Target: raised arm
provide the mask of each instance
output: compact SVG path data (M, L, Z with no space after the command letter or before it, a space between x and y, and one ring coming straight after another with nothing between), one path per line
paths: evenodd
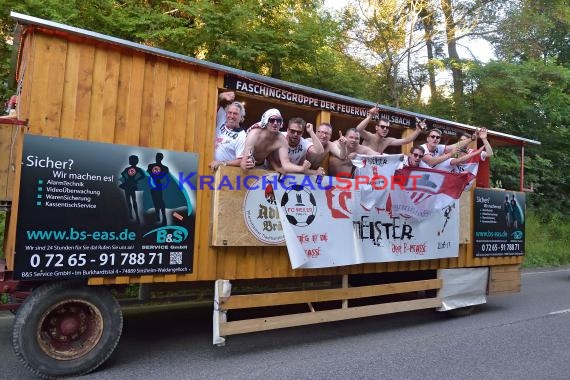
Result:
M483 147L480 148L475 150L471 152L462 156L455 158L454 158L450 161L451 165L457 165L463 163L467 161L473 157L478 155L479 154L483 151Z
M441 156L433 157L429 152L424 155L422 159L426 164L433 168L435 166L451 158L455 155L459 153L459 149L455 144L449 146L450 148L454 150L447 151L442 155ZM465 140L468 141L470 140Z
M452 151L463 148L469 144L477 139L477 132L475 132L471 135L471 139L467 139L461 140L455 143L456 144L447 145L445 149L445 153Z
M235 93L232 91L229 91L225 92L221 92L218 96L218 102L220 107L224 107L231 103L235 100Z
M360 122L357 126L356 129L360 134L360 135L363 139L367 141L371 140L374 136L376 134L366 131L366 128L372 119L372 117L377 115L380 113L379 112L378 108L374 107L369 110L369 111L365 119Z
M306 126L306 130L311 138L313 144L314 145L309 148L313 154L320 154L324 153L324 149L321 142L320 141L314 131L313 126L311 123L307 123Z
M416 127L413 133L410 135L404 138L398 138L400 139L393 138L388 145L391 146L399 146L407 144L412 142L419 136L422 131L426 129L426 125L425 120L421 121L417 118L416 119Z
M493 156L493 150L488 140L487 139L487 132L488 132L486 128L481 128L478 132L479 137L482 140L485 153L486 153L486 157L490 157Z
M346 144L347 146L347 140L345 136L343 136L343 134L339 129L339 139L335 141L330 143L330 154L334 156L339 159L343 160L346 159L347 153Z

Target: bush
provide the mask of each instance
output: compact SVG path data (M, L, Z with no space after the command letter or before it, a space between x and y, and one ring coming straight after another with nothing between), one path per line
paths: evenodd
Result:
M530 212L527 216L525 226L526 230L525 247L525 254L524 267L540 267L557 266L570 264L570 221L566 218L558 216L550 217L541 216L535 212Z

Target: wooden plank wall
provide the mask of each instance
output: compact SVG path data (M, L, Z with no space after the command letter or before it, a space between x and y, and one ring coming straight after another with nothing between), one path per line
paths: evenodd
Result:
M21 69L25 70L20 109L21 118L29 118L29 133L102 142L133 145L199 153L199 173L211 174L207 166L213 156L213 138L218 91L223 73L199 67L191 64L115 46L101 42L58 34L43 30L28 34L24 46ZM471 244L462 245L459 259L434 260L362 265L322 270L292 270L285 247L210 247L211 204L212 192L199 190L197 197L196 236L194 251L194 273L182 274L89 279L92 284L165 282L225 279L244 279L290 277L430 269L453 267L520 263L521 258L503 258L473 259ZM15 200L7 246L13 251L18 200ZM322 114L323 121L331 115ZM15 178L19 181L19 169Z

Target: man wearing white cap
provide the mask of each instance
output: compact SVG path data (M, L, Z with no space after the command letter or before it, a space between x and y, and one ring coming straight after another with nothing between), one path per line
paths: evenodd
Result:
M244 153L241 162L242 169L265 168L265 160L269 158L274 152L281 162L281 166L285 172L292 173L304 173L310 171L310 162L306 160L299 165L293 164L290 160L288 154L288 144L286 138L278 131L284 122L279 110L273 108L265 111L259 124L260 128L256 128L250 129L246 137Z

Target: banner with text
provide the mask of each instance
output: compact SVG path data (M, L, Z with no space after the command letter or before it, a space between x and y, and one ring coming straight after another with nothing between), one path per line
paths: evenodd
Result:
M16 238L15 278L22 279L86 278L84 277L182 273L192 273L196 199L195 174L197 170L197 154L172 151L32 135L26 135L24 140Z
M355 179L330 178L324 190L302 185L303 179L300 174L289 186L274 186L276 202L279 207L279 216L293 268L320 268L367 263L433 259L457 257L459 244L459 202L455 200L443 207L430 213L425 219L415 219L393 214L390 205L390 193L397 190L384 189L376 191L379 197L388 197L385 209L374 207L370 209L363 206L363 201ZM347 186L347 181L351 181L351 186Z

